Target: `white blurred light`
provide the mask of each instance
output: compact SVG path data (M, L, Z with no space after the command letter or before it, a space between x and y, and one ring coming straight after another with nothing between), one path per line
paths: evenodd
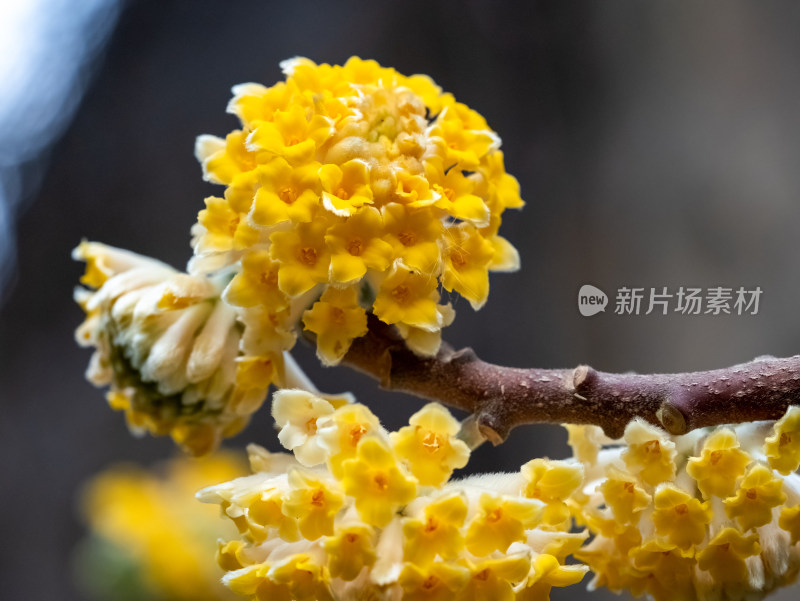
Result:
M32 194L20 183L22 166L34 163L60 135L69 123L82 97L87 78L86 66L105 42L119 12L119 0L0 0L0 78L3 88L0 98L0 302L6 295L6 283L13 266L15 251L14 223L21 199Z

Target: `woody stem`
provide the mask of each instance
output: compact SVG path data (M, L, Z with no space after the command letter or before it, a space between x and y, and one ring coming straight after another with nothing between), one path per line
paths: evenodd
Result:
M583 364L573 369L525 369L500 366L483 361L469 348L454 350L445 344L433 358L421 358L407 348L395 330L370 314L367 335L354 341L342 363L374 377L387 390L401 391L470 411L482 435L495 444L501 443L515 426L534 423L559 423L592 424L599 426L613 439L621 436L626 425L637 416L674 434L682 434L697 428L721 424L780 418L790 404L800 402L800 355L787 358L764 358L722 369L687 373L642 375L604 373Z

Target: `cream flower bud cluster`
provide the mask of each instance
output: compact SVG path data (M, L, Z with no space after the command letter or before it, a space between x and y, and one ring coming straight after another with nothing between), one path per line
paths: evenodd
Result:
M113 409L124 410L130 428L135 432L170 435L185 449L195 455L205 454L217 446L221 438L238 432L266 397L268 386L282 375L283 359L280 349L261 344L258 339L245 333L235 310L219 300L220 288L212 279L183 274L158 261L98 243L83 242L74 252L74 257L87 263L86 275L81 280L88 288L76 288L75 299L86 312L86 319L76 332L77 343L95 348L87 373L88 379L97 386L110 386L108 400Z
M637 420L628 425L622 440L609 442L595 426L569 426L571 446L585 467L587 480L581 492L570 500L576 513L595 536L592 542L575 554L596 573L589 588L605 586L614 591L628 591L637 596L647 594L657 601L759 599L776 588L794 581L800 568L800 478L795 472L800 464L800 407L791 407L779 422L759 422L695 431L683 436L672 436L653 426Z
M588 568L564 562L582 544L588 534L572 532L568 499L582 485L583 467L577 462L533 460L515 474L495 474L450 481L453 470L466 465L470 450L457 438L459 423L439 404L429 404L411 418L408 426L388 433L365 405L328 400L297 389L276 392L272 406L281 441L293 454L272 454L256 446L249 447L254 475L205 489L197 494L201 500L220 504L225 515L235 523L243 538L219 543L218 562L227 572L223 580L233 591L257 600L288 599L307 601L326 599L423 600L494 599L546 600L552 587L578 583Z

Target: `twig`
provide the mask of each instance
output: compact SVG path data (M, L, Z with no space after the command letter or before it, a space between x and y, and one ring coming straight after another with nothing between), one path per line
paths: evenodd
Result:
M645 375L603 373L585 365L570 369L523 369L494 365L483 361L469 348L455 350L443 344L435 358L420 358L409 351L394 329L370 315L368 334L355 341L342 362L377 379L384 389L406 392L471 412L482 435L495 444L501 443L515 426L533 423L566 423L599 425L612 439L621 436L626 425L635 417L640 417L676 435L698 428L720 424L780 418L790 404L800 403L800 355L787 358L762 357L750 362L722 369L690 373Z

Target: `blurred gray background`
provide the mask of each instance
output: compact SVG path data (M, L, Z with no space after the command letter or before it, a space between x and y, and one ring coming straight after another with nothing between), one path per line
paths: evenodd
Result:
M83 317L70 298L83 266L70 261L70 250L84 237L135 250L183 267L189 256L189 229L206 196L222 190L203 182L192 151L198 133L226 134L237 122L224 111L233 84L249 81L271 84L281 78L278 61L298 54L333 64L356 54L407 73L425 73L483 115L503 139L507 169L519 179L527 205L521 213L508 212L501 232L521 251L522 272L492 276L490 300L479 314L457 300L457 320L444 336L456 346L471 345L483 359L512 366L569 367L585 362L605 371L683 371L722 367L764 354L791 355L800 351L799 281L797 233L800 226L800 5L792 2L572 1L493 2L489 0L353 2L142 2L38 0L20 21L10 0L0 2L3 89L0 105L0 304L0 533L0 580L5 599L74 601L82 598L71 580L70 550L83 532L73 501L82 481L111 462L126 459L149 462L172 454L169 440L135 439L82 375L91 353L75 346L71 334ZM613 294L620 287L762 287L759 314L754 316L613 315ZM298 358L324 390L352 389L393 427L403 422L422 403L379 392L371 381L344 369L320 369L311 351L299 345ZM481 447L470 466L482 470L514 469L533 456L566 454L565 435L555 426L519 428L501 448ZM588 282L612 295L608 311L587 319L577 312L577 290ZM229 447L252 441L276 446L266 410ZM581 585L553 594L558 599L583 597Z

